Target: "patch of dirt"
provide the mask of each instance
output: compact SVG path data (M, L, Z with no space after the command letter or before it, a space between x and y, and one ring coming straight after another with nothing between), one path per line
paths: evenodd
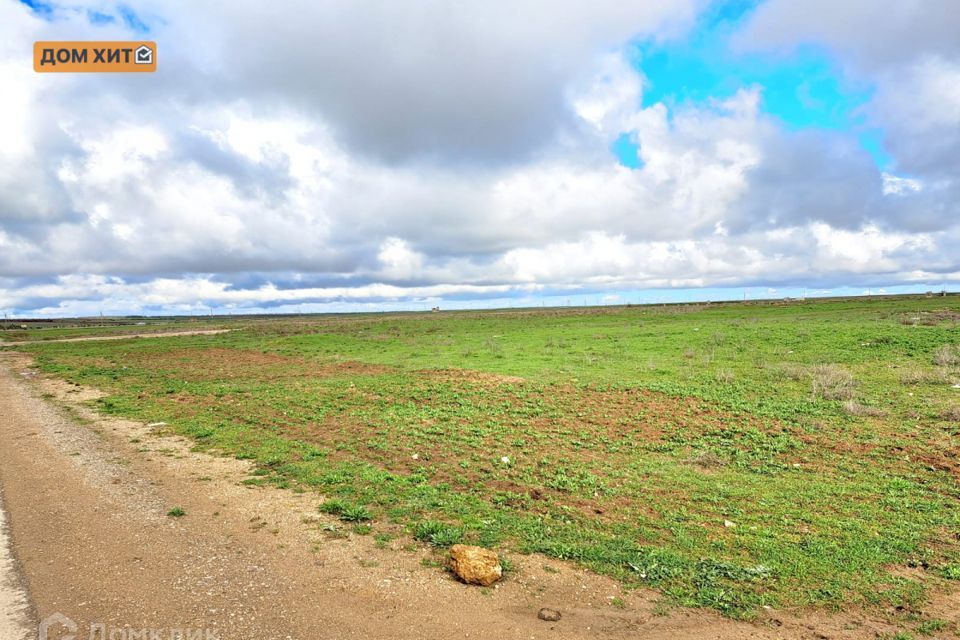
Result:
M303 358L255 350L212 347L167 350L159 353L135 353L125 354L123 362L128 365L152 369L177 372L177 376L196 381L217 380L232 380L254 378L265 380L289 379L303 377L318 377L322 378L344 376L377 375L391 371L389 367L353 361L344 361L328 363L319 363Z
M396 371L392 367L355 361L343 361L322 365L319 369L324 377L359 375L380 375Z
M57 378L46 378L44 382L44 388L47 392L52 394L59 400L74 403L93 401L107 396L108 394L96 389Z
M938 454L940 455L931 455L929 454L916 456L915 460L920 464L925 466L932 470L945 472L951 474L960 481L960 458L955 451L945 451Z
M416 375L426 379L445 381L465 381L485 385L513 385L526 383L526 379L518 376L503 375L466 369L433 369L416 371Z

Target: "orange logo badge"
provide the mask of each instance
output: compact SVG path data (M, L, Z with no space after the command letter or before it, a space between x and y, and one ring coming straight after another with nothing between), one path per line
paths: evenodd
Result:
M34 70L38 72L70 73L111 72L132 73L155 72L157 64L157 50L156 43L151 41L38 41L34 43L33 55Z

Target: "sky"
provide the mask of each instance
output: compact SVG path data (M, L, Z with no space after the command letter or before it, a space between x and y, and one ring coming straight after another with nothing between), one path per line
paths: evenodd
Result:
M0 311L12 317L350 311L633 303L960 289L960 18L954 0L903 0L878 10L874 0L549 0L483 2L352 0L261 2L0 0ZM38 74L31 69L34 40L156 40L156 74Z

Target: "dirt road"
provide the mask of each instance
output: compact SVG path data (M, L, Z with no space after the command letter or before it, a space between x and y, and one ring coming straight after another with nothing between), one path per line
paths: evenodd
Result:
M136 338L151 338L166 337L189 336L212 335L229 332L231 329L213 329L209 330L194 330L190 331L129 333L103 336L84 336L69 338L60 338L45 340L38 340L5 342L0 339L0 346L17 346L35 344L92 341L106 341Z
M0 496L0 640L27 640L31 635L34 625L30 614L27 596L20 579L19 571L15 565L10 545L2 496Z
M404 537L381 543L317 512L320 496L241 484L251 471L246 462L191 452L189 443L138 423L98 417L82 404L97 394L65 383L23 374L31 362L17 353L0 353L0 482L6 502L12 543L37 621L60 614L47 637L60 639L75 623L77 638L86 639L92 626L124 638L148 628L170 636L177 630L204 630L223 640L387 638L394 639L469 638L642 638L675 639L814 638L870 638L891 628L851 614L843 617L785 617L772 612L754 625L726 620L713 613L657 607L658 595L648 591L625 592L614 582L549 559L533 556L513 556L519 568L493 589L467 588L430 561L432 552ZM543 622L536 615L541 606L559 609L564 617L558 622ZM166 515L176 505L187 514L179 518ZM19 637L0 626L0 640ZM388 524L376 522L374 531L385 531Z

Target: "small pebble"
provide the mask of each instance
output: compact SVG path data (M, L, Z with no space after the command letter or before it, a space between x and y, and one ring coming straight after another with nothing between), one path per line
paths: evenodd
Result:
M561 620L561 613L557 610L546 608L542 608L538 613L538 617L540 620L553 622Z

